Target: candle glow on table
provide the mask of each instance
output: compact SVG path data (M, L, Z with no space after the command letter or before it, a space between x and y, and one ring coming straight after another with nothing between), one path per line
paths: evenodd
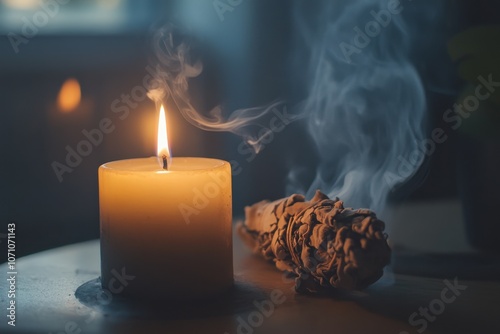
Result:
M166 125L162 127L163 107L160 111L158 150L158 157L125 160L110 162L99 167L99 195L101 230L101 274L103 289L138 298L159 299L171 298L180 299L204 298L229 290L233 283L232 250L232 218L231 167L227 161L205 158L171 158L168 146ZM168 169L163 168L161 157L167 155ZM123 283L123 275L127 275L125 287Z

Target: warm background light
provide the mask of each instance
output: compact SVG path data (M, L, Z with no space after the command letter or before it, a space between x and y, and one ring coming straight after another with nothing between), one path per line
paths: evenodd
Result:
M13 8L13 9L28 10L36 9L38 5L39 7L40 1L38 0L3 0L2 3L6 6Z
M68 78L63 84L60 90L57 100L57 105L60 111L65 113L70 112L76 109L76 107L80 104L81 96L81 90L79 82L73 78Z

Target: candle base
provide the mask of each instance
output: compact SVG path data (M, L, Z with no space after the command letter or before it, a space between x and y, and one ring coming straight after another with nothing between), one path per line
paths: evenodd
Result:
M167 280L158 280L158 278L165 277L165 273L160 273L153 279L142 279L124 270L121 271L102 269L101 284L103 291L108 291L110 296L111 295L130 300L163 301L187 301L209 299L222 296L228 293L234 287L234 282L232 274L217 281L208 283L207 281L190 278L185 278L176 282L175 285Z
M102 288L116 294L133 299L160 300L189 300L209 298L225 293L233 287L232 246L232 242L224 243L225 250L217 252L218 257L203 257L201 262L199 252L194 248L189 248L181 251L165 250L165 246L160 243L152 244L147 248L134 252L135 247L121 248L117 246L111 247L107 241L101 239L101 272ZM134 245L133 240L129 240L129 245Z
M223 299L226 295L230 294L234 287L234 283L232 283L228 286L221 287L219 290L204 291L196 294L190 293L183 293L159 291L155 290L134 289L125 290L119 297L122 300L132 302L168 302L194 302L192 301L201 302L207 300ZM101 280L101 289L106 290L105 285Z

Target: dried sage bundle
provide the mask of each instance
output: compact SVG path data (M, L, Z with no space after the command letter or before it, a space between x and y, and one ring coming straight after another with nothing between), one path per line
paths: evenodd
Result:
M386 224L377 218L375 213L367 209L359 209L343 208L343 202L337 198L330 199L318 190L310 201L306 201L304 196L296 194L273 202L263 201L245 208L246 221L237 226L238 232L246 244L266 259L274 262L278 269L295 275L295 287L297 292L318 292L336 288L351 290L364 288L378 280L383 275L383 269L390 261L390 248L387 243L387 235L383 233Z

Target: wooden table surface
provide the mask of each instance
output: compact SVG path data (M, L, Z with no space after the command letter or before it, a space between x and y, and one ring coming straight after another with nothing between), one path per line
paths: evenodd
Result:
M109 303L103 299L85 299L100 294L95 281L99 275L99 240L71 245L31 255L17 260L16 327L7 325L7 285L4 280L8 270L6 264L0 266L2 281L0 285L0 333L211 333L312 333L418 333L426 326L424 333L500 333L500 326L498 320L500 293L500 283L493 281L476 281L457 279L460 286L466 286L456 297L449 289L444 295L450 303L441 302L443 291L447 286L444 280L386 273L380 281L362 292L345 293L329 296L298 295L293 290L293 284L270 264L251 254L234 236L234 249L235 288L231 293L220 300L201 303L142 305L124 303L119 296ZM429 320L418 314L420 308L430 308L439 314L428 314ZM418 312L411 325L408 319L414 312ZM450 277L452 283L454 276L451 272Z

